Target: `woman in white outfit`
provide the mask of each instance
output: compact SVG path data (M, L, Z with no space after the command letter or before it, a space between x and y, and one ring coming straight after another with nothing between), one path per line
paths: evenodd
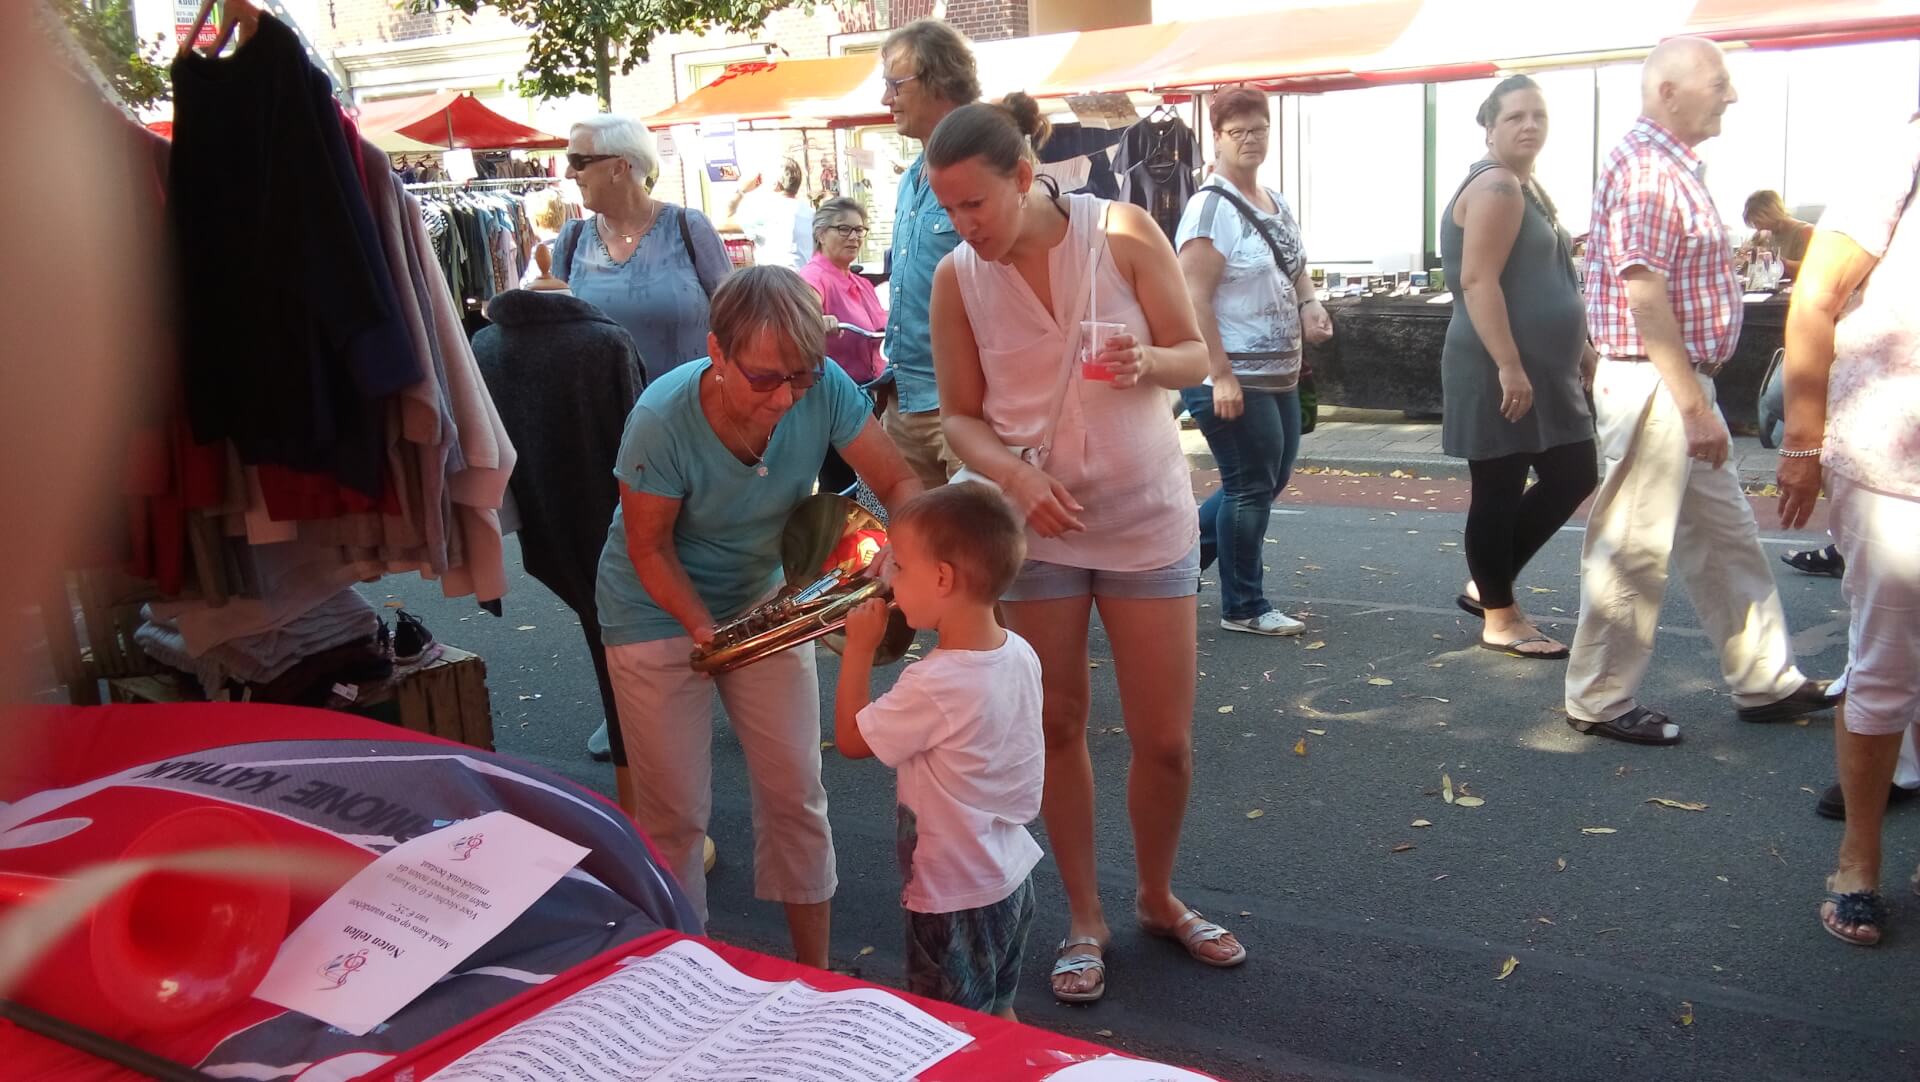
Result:
M935 273L931 324L945 436L969 474L997 483L1027 520L1030 558L1004 600L1009 627L1033 645L1042 662L1047 760L1043 814L1072 911L1052 979L1056 998L1080 1003L1100 998L1106 989L1104 950L1110 933L1100 905L1094 850L1094 779L1085 737L1089 708L1088 633L1095 603L1110 640L1130 750L1128 801L1136 848L1138 921L1146 931L1180 940L1195 959L1217 967L1238 964L1247 953L1232 935L1191 910L1173 894L1171 878L1191 781L1191 725L1195 688L1198 539L1191 484L1168 393L1201 381L1209 358L1171 246L1145 212L1133 206L1035 188L1033 149L1048 131L1032 99L1016 93L1003 105L966 105L943 119L924 152L933 190L965 241ZM1091 318L1125 327L1093 348L1093 377L1082 377L1081 323Z

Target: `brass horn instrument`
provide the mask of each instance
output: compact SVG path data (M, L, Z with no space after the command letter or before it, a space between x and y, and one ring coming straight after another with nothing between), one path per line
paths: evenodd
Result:
M824 636L829 647L839 654L844 644L843 628L851 612L870 598L891 599L887 584L863 573L886 542L885 526L876 516L849 498L822 492L804 499L791 513L783 529L780 552L786 584L776 597L719 627L710 643L693 651L690 665L695 671L712 674L727 672ZM889 625L875 656L876 664L888 664L903 657L915 634L897 608L891 609Z

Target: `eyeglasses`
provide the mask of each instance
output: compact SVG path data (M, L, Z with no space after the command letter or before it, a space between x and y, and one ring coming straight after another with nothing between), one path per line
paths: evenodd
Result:
M750 372L736 363L735 367L739 370L750 389L759 393L770 393L785 385L790 385L795 392L805 391L815 385L824 375L824 366L787 374L770 374Z
M1270 126L1261 126L1257 127L1224 129L1221 134L1236 143L1250 141L1267 139L1270 134Z
M869 227L843 224L839 224L828 227L843 238L862 238L869 232Z
M614 159L620 155L606 154L591 155L571 152L564 155L570 168L577 173L583 171L590 166L599 162Z
M902 86L919 78L917 74L895 78L882 75L882 80L888 92L897 94Z

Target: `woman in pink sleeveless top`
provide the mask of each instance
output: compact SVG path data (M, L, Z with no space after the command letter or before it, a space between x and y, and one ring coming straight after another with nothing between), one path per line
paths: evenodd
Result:
M1247 953L1232 935L1183 905L1170 883L1191 781L1191 725L1195 693L1198 541L1190 478L1171 407L1171 393L1201 381L1208 357L1172 248L1140 208L1036 188L1032 149L1048 131L1032 99L1016 93L1003 106L975 104L954 111L934 131L924 153L932 188L965 240L934 275L932 336L945 436L969 473L999 486L1028 524L1029 561L1003 601L1009 627L1033 646L1042 662L1047 760L1043 815L1069 901L1069 924L1053 972L1054 995L1072 1003L1099 999L1107 989L1104 949L1110 933L1099 900L1094 848L1094 781L1087 744L1090 615L1096 603L1114 653L1114 669L1132 752L1127 785L1137 864L1136 917L1145 931L1179 939L1194 958L1215 967L1239 964ZM1082 320L1124 325L1097 348L1098 378L1083 378L1079 357Z

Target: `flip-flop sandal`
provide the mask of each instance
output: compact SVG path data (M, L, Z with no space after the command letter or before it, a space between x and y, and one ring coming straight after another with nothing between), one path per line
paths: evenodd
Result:
M1822 927L1836 938L1855 946L1869 947L1878 945L1885 936L1881 926L1886 917L1886 908L1877 890L1866 890L1844 893L1828 890L1820 906L1831 903L1835 906L1831 921L1822 907L1820 918ZM1867 927L1877 933L1869 939L1846 934L1840 930L1840 926Z
M1051 973L1051 978L1095 969L1100 975L1100 983L1086 991L1064 991L1056 984L1052 985L1053 993L1057 1000L1068 1003L1089 1003L1097 1001L1103 997L1107 987L1104 953L1105 945L1095 938L1083 936L1063 940L1057 949L1057 957ZM1076 954L1069 956L1064 952L1078 946L1089 946L1103 951L1101 955Z
M1456 595L1455 605L1465 612L1475 617L1484 619L1485 615L1484 606L1467 595L1463 593Z
M1481 640L1478 645L1482 649L1517 657L1535 660L1561 660L1570 657L1570 648L1563 646L1551 652L1528 652L1517 649L1521 646L1533 643L1548 643L1554 641L1546 636L1533 636L1518 639L1502 644Z
M1242 964L1248 956L1244 945L1236 945L1236 952L1223 960L1196 950L1199 944L1218 940L1230 934L1228 930L1204 919L1198 911L1189 908L1173 927L1155 926L1142 921L1141 927L1147 934L1180 942L1192 958L1213 967L1228 968Z

